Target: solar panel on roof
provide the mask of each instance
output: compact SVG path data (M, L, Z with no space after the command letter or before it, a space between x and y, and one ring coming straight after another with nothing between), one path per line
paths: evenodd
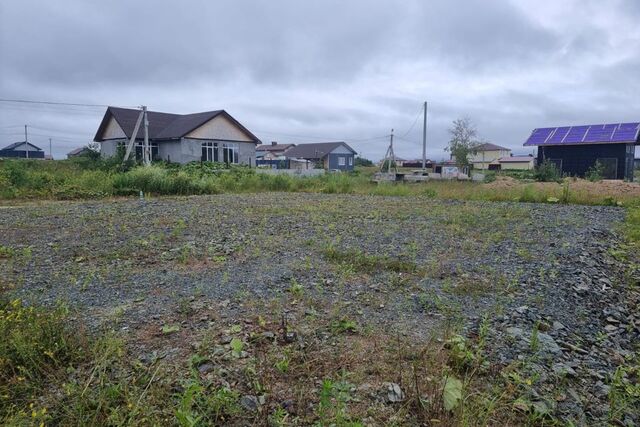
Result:
M589 127L590 126L576 126L571 128L566 136L563 141L565 143L573 143L582 142Z
M638 128L640 125L640 123L625 123L620 125L615 131L611 139L611 141L621 142L619 141L629 141L637 138L638 134Z
M568 127L546 128L541 128L535 129L527 140L524 145L552 145L571 144L594 143L622 143L637 142L640 135L640 122L634 122L632 123L608 124L600 124Z
M561 143L566 136L570 129L570 127L560 127L556 128L553 128L554 132L550 138L545 142L547 143Z
M611 137L617 126L618 125L593 125L589 128L583 142L593 142L610 141Z

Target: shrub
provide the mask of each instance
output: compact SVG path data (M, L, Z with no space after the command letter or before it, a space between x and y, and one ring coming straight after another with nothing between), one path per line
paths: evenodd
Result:
M490 183L495 181L496 179L496 175L495 171L487 171L484 176L484 177L483 181L486 183Z
M561 177L558 169L555 163L551 162L551 161L547 159L537 167L534 174L534 178L538 181L542 182L546 182L559 181Z
M604 170L604 166L598 161L597 160L593 166L592 166L586 171L585 178L592 182L601 181L603 178Z

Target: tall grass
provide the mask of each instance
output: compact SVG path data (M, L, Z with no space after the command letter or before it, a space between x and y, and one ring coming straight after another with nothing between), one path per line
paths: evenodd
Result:
M495 201L550 202L611 205L632 203L638 197L619 195L615 198L599 192L598 188L574 191L569 182L539 184L525 181L507 188L496 188L482 183L450 181L431 181L423 183L398 183L376 184L370 181L370 169L365 173L328 174L312 177L262 174L245 166L227 166L213 163L194 163L186 165L166 164L157 164L150 167L135 167L129 170L123 170L120 165L98 160L89 161L85 159L49 162L43 161L8 160L0 161L0 199L81 199L136 195L141 191L157 195L187 195L276 191L283 192L316 192L330 194L355 194L385 196L422 196L446 199Z

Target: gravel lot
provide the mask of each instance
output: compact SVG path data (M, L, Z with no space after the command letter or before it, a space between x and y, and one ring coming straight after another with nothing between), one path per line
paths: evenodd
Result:
M621 243L619 227L625 212L620 208L577 206L442 201L425 198L390 198L368 196L270 193L258 194L72 203L58 203L0 208L0 244L15 254L0 260L1 286L14 296L49 306L63 301L76 313L78 320L94 329L116 324L125 334L163 326L183 313L208 307L230 322L253 311L273 316L289 310L284 296L297 292L313 303L318 316L330 316L337 311L367 327L402 334L419 341L454 326L470 337L477 333L483 317L490 323L491 361L503 366L522 360L534 350L542 356L527 368L540 379L531 390L531 399L539 399L558 415L585 422L606 418L608 381L616 366L632 355L634 342L639 341L638 295L623 286L624 270L615 257ZM568 392L551 403L539 396L552 394L559 377L569 381ZM626 416L638 422L637 413Z

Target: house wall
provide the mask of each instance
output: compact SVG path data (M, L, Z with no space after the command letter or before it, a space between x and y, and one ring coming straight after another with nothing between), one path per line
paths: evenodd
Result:
M117 147L118 143L122 142L126 144L125 138L121 140L112 140L104 141L100 142L100 153L103 158L114 157L117 153Z
M110 120L105 128L104 132L101 139L126 139L126 135L120 126L115 119L111 116Z
M0 157L9 158L27 158L27 150L0 150ZM45 155L44 151L37 151L31 147L29 147L29 158L36 159L44 159Z
M238 158L239 164L246 164L251 166L255 166L255 157L256 153L255 148L255 144L253 141L249 142L241 142L234 140L223 140L217 139L203 140L199 139L183 138L180 144L180 152L178 156L175 152L171 157L171 161L186 163L193 161L200 161L202 156L202 143L209 141L218 142L218 157L221 162L223 158L222 145L225 143L235 143L239 145Z
M506 157L510 156L510 150L488 150L486 151L480 151L475 154L469 155L469 162L473 164L474 168L479 169L488 169L488 164L497 159L502 157Z
M187 134L185 138L203 139L211 139L231 141L236 141L253 142L253 140L240 129L231 121L227 118L221 115L219 115L188 134Z
M540 146L538 150L538 164L542 164L545 159L558 160L562 160L561 170L563 174L574 176L584 176L588 169L593 166L598 158L613 158L617 159L617 164L616 179L627 179L632 180L633 176L632 170L627 170L628 161L627 156L628 149L626 144L609 144L592 144L557 146Z
M328 170L336 169L337 170L349 171L353 170L353 153L349 152L350 153L337 153L331 152L327 157ZM344 157L344 166L341 166L339 159L340 157ZM351 159L351 162L348 160Z
M500 162L501 168L503 170L529 170L533 169L534 165L534 160L532 157L531 161L527 162Z

